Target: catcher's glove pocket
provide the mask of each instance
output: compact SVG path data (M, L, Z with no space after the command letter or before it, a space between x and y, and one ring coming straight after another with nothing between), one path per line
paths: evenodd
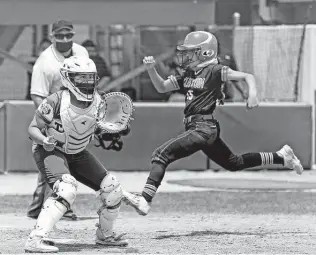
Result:
M128 127L129 123L132 119L132 115L134 110L134 107L131 98L127 94L120 92L112 92L107 94L103 97L103 101L100 104L97 111L97 117L96 130L100 130L99 133L119 133L123 131L123 133L129 132Z

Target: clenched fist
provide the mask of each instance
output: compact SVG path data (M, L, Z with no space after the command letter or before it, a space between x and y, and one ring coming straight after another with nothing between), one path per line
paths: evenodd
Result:
M248 98L246 107L247 109L251 109L257 107L258 107L259 103L259 98L258 100L257 96L251 96L251 94Z
M153 68L156 64L155 60L153 56L145 56L143 60L143 64L144 64L147 70Z

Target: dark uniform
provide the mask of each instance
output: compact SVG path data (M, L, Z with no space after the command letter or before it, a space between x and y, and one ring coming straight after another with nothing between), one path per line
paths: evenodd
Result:
M183 45L177 46L177 55L182 66L186 67L185 72L181 75L168 77L169 81L173 84L175 90L183 90L186 94L184 116L185 132L168 141L155 150L152 156L150 173L142 192L142 197L150 204L164 176L167 166L171 163L179 159L189 156L198 151L202 151L206 156L219 165L228 170L235 171L262 165L275 164L284 164L284 158L287 159L286 163L290 168L295 168L298 173L302 173L302 166L290 147L286 145L282 149L277 152L269 152L249 153L238 155L233 153L220 137L220 126L218 121L213 117L213 113L218 103L223 103L225 97L223 91L223 84L230 80L228 78L229 67L220 63L212 63L212 59L216 56L218 47L216 37L210 33L203 31L196 31L188 34L185 39ZM127 199L131 205L143 215L147 214L150 206L136 195ZM191 68L190 64L195 62L199 61L196 67ZM193 57L198 55L198 59Z
M220 137L220 126L218 121L212 115L218 102L224 99L222 84L227 80L227 73L228 67L218 64L211 64L201 69L186 71L183 76L173 77L169 77L177 89L183 89L186 93L186 105L184 111L184 116L185 132L174 138L168 141L155 150L152 156L152 163L162 164L165 168L171 163L179 159L189 156L197 151L201 150L213 161L227 170L236 171L241 169L256 166L262 162L252 160L245 165L244 159L249 154L245 154L241 156L235 155ZM155 180L156 183L162 180Z
M215 64L196 71L191 70L186 72L183 77L179 76L177 79L178 86L184 90L186 94L186 99L185 101L186 105L184 111L185 117L188 117L197 114L211 115L215 109L217 101L224 99L224 95L222 89L222 82L226 79L227 67L217 64Z

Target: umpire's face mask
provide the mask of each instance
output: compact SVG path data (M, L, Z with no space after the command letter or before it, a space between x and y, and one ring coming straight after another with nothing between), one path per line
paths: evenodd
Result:
M69 42L64 43L58 42L57 41L55 46L57 50L61 53L67 52L68 51L72 48L73 42L71 41Z
M53 35L54 39L54 45L57 50L61 53L67 52L68 51L72 48L73 44L72 37L73 39L74 34L73 32L67 31L66 33L66 31L62 33L57 33Z

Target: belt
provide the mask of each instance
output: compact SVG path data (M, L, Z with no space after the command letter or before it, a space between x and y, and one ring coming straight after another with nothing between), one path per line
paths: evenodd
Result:
M192 115L183 119L183 122L185 125L188 124L193 121L208 120L214 120L214 118L212 114L208 115L196 114L197 115Z

